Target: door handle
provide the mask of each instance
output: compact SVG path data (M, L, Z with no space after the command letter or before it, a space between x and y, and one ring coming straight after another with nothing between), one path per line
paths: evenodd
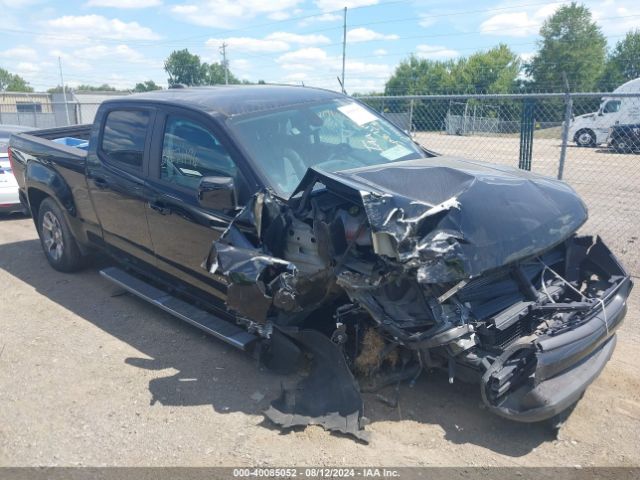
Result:
M152 210L156 211L162 215L167 215L171 214L171 209L167 207L164 203L160 202L149 202L149 206Z
M94 177L93 180L96 186L97 187L101 189L107 188L108 187L108 183L104 178L100 177Z

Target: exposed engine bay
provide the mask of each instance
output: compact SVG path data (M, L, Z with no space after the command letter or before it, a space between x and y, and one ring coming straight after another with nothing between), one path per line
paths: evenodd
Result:
M403 380L415 380L424 370L443 369L451 381L479 382L484 403L495 413L516 420L530 422L548 419L572 406L602 369L616 345L614 331L624 317L631 281L601 239L574 234L587 218L585 207L569 186L539 177L457 160L418 160L382 169L370 168L330 174L311 168L290 199L285 202L266 190L255 195L212 249L206 268L228 278L227 305L242 326L266 339L265 359L279 368L296 367L305 352L311 352L314 362L308 377L294 390L284 392L265 414L282 427L315 423L366 440L360 391L373 390Z

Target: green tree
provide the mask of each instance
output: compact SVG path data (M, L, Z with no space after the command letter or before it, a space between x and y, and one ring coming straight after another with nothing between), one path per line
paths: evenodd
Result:
M505 44L501 44L487 51L475 53L468 57L462 59L457 62L452 72L453 82L456 91L472 93L507 93L513 91L517 84L517 79L521 69L521 63L519 55L510 50Z
M73 90L78 91L117 91L117 89L105 83L98 86L94 86L86 84L81 84Z
M618 42L609 56L606 63L605 70L600 82L600 87L602 90L609 91L614 89L627 81L640 77L640 30L636 29L627 33L624 39Z
M33 92L33 88L29 86L28 82L17 74L12 74L6 70L0 67L0 91L28 92Z
M466 57L455 60L439 61L419 58L414 55L401 62L385 86L385 94L390 95L465 93L507 93L514 90L521 67L519 56L513 52L503 43L485 52L479 52Z
M56 93L63 93L63 89L61 85L56 85L58 86L47 89L47 93L53 94ZM73 90L72 89L69 85L65 85L66 92L70 92Z
M188 86L195 86L203 84L205 71L198 55L189 53L188 49L179 50L173 51L165 61L164 68L169 75L168 84L171 87L180 84Z
M204 85L214 85L225 84L225 69L223 65L219 63L211 63L213 64L202 63L202 77ZM228 84L239 84L242 82L229 71L228 74Z
M137 92L142 92L153 91L162 89L162 87L158 85L152 80L148 80L146 81L141 83L137 83L132 91Z
M392 95L435 94L449 93L452 86L452 78L451 73L455 64L453 61L438 61L419 58L412 54L408 59L402 61L396 68L394 73L385 85L385 95Z
M583 5L572 3L561 7L548 19L544 23L540 31L542 39L539 43L539 50L532 60L526 67L526 72L532 77L534 87L540 91L560 91L564 89L563 73L566 74L571 90L576 91L587 91L592 90L596 87L604 69L606 53L606 40L600 29L592 19L591 11Z

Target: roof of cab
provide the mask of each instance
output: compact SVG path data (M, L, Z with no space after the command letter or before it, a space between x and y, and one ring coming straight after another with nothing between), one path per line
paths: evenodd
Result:
M223 86L178 88L136 94L113 100L108 100L104 103L128 101L149 101L188 105L208 113L218 113L229 116L309 103L311 103L343 97L340 93L315 88L277 85L227 85Z

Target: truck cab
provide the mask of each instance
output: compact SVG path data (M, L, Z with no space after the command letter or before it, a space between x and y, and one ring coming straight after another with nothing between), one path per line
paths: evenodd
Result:
M571 122L569 129L569 138L581 147L591 147L606 143L610 128L620 124L637 123L640 119L640 78L628 82L617 88L613 93L638 94L638 97L603 97L598 111L574 117Z

